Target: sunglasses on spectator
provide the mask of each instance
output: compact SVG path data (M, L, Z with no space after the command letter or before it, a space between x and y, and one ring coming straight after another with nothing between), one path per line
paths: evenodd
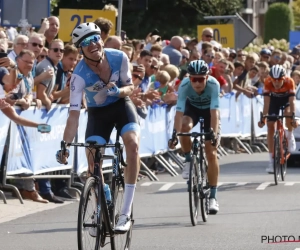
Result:
M238 57L247 56L244 54L238 54Z
M205 56L206 56L213 59L215 58L215 56L211 54L205 54Z
M101 38L100 35L94 35L90 36L86 38L80 43L80 47L85 47L89 46L92 42L95 43L99 42Z
M158 67L153 65L150 66L151 68L152 69L158 70Z
M276 56L275 54L274 59L281 60L281 57L277 55Z
M237 58L236 57L236 54L230 54L229 57L233 59Z
M38 57L42 59L43 59L47 56L45 55L39 55Z
M182 56L182 60L187 59L189 58L185 56Z
M137 74L133 74L131 75L135 78L137 78L142 81L143 79Z
M55 53L59 52L63 53L64 51L64 49L56 48L52 48L49 50L53 50Z
M200 82L200 83L205 81L206 77L193 77L191 76L189 77L192 82Z
M213 38L213 36L211 35L205 35L206 38Z
M32 44L31 42L32 46L36 47L39 46L37 47L42 48L45 47L41 44L35 43L33 42Z

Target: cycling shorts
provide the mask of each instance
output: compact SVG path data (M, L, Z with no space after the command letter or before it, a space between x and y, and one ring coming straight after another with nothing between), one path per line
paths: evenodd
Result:
M289 105L289 96L280 97L271 95L270 98L270 103L268 113L270 115L279 115L280 109L283 106L288 107ZM275 121L278 119L274 118L269 118L266 120L271 121Z

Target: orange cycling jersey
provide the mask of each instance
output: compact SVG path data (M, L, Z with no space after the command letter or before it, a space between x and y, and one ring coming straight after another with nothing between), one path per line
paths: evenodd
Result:
M265 79L264 84L264 91L263 95L265 96L269 96L282 97L294 96L295 94L295 84L293 79L289 77L285 77L284 80L284 82L281 88L279 89L275 89L272 82L272 78L270 77L269 77Z

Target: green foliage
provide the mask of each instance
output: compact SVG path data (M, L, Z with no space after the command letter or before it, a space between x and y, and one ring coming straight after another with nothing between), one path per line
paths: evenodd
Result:
M284 3L275 3L271 5L266 13L265 20L265 30L264 39L265 43L272 39L279 39L277 40L284 39L289 40L289 31L294 29L293 28L294 21L293 18L293 14L288 5Z
M193 37L197 37L197 25L213 24L217 21L208 21L203 19L203 16L226 15L233 15L240 9L242 0L159 0L148 0L148 9L128 10L128 2L124 0L122 23L122 30L126 30L128 38L138 38L143 39L156 27L159 31L163 39L169 39L175 35L184 35L186 34ZM53 14L58 16L59 8L88 9L102 9L105 4L100 0L95 1L89 0L80 0L80 3L76 0L55 0L59 1L58 6L54 9ZM107 0L106 4L111 3L117 7L117 2L113 1ZM227 20L219 20L223 22Z
M52 0L50 1L51 5L51 13L53 13L54 9L57 7L60 0Z
M264 44L263 45L262 40L257 40L254 42L249 44L244 50L248 51L249 52L257 52L259 53L263 48L267 48L271 46L272 46L276 49L278 49L285 52L288 52L289 48L289 43L284 39L276 40L278 39L271 39L273 40L269 40L268 43Z
M300 0L294 0L293 3L292 8L293 6L293 10L294 20L295 26L300 26Z

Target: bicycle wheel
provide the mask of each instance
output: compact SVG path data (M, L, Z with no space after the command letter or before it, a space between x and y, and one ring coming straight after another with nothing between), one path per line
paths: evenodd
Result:
M274 160L273 164L274 168L274 175L275 185L278 185L278 182L280 174L280 147L279 134L277 130L274 137Z
M284 158L284 162L285 163L281 164L281 177L282 181L285 181L285 178L287 170L287 151L288 153L287 144L287 140L284 136L283 142Z
M209 200L210 190L208 180L207 171L207 167L208 169L207 163L205 159L202 159L200 162L201 184L200 182L200 199L201 215L204 222L207 222L207 218L209 213Z
M114 228L117 223L120 216L123 202L125 186L124 183L123 170L119 169L122 173L112 177L112 186L111 190L112 196L112 201L113 203L111 207L112 207L110 213L110 218ZM133 210L132 208L131 217L131 226L129 230L129 231L124 234L115 234L114 237L111 237L111 249L114 250L129 250L130 248L132 233L133 219L132 221L133 215Z
M101 238L100 231L101 230L100 225L102 225L102 214L100 208L98 204L97 193L99 192L94 190L99 188L97 183L94 177L89 177L86 181L80 200L79 207L78 215L77 232L78 250L98 250ZM89 232L89 228L96 227L96 237L92 237ZM101 212L97 216L97 211ZM97 219L94 219L96 215Z
M200 197L199 192L199 180L200 182L199 169L198 164L196 156L193 155L192 160L190 165L189 182L188 181L189 187L188 186L189 194L189 201L190 215L191 221L193 226L196 226L198 221L199 207L199 201Z

